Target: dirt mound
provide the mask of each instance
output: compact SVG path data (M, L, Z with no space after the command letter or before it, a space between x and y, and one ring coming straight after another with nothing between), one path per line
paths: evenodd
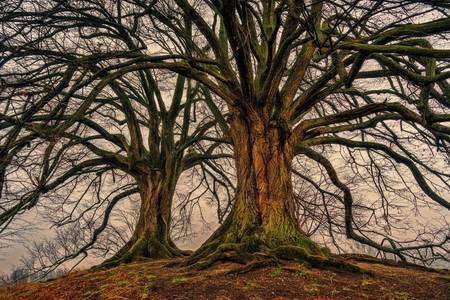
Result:
M316 269L292 262L279 267L266 268L239 275L229 275L225 273L236 266L229 264L218 265L203 271L195 271L180 267L167 267L167 260L139 262L102 271L80 271L52 281L20 284L0 288L0 299L31 299L35 300L72 299L240 299L395 299L403 300L410 299L450 299L450 273L446 271L436 271L412 266L396 265L392 263L384 264L379 261L354 258L351 262L372 273L373 275Z

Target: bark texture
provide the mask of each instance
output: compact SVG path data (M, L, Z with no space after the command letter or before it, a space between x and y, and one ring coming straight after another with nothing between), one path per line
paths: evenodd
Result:
M289 130L280 124L266 122L255 114L244 116L234 115L231 124L231 134L233 139L238 183L234 208L224 223L189 259L188 264L194 267L203 268L207 267L218 261L228 260L241 263L245 266L235 271L244 272L254 268L278 263L280 259L298 259L317 266L350 267L344 263L330 258L329 250L321 247L305 235L300 228L296 212L294 196L291 178L291 172L293 156L293 146L289 140Z
M128 263L141 258L150 258L154 259L167 258L188 255L189 252L178 249L170 237L170 228L172 199L176 182L169 176L163 176L159 171L154 174L140 177L138 181L141 199L140 215L133 235L129 241L111 258L105 261L101 266L104 267L111 267L123 263Z

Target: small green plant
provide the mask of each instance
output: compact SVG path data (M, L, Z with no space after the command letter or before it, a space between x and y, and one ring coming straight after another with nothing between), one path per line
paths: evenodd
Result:
M301 269L301 270L296 271L295 274L296 276L301 277L306 277L310 275L311 273L310 271Z
M278 277L283 273L283 269L279 267L277 268L275 268L270 274L271 277Z

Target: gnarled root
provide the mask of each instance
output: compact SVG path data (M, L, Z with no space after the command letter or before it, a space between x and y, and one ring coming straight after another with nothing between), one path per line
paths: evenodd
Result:
M252 259L252 255L245 250L245 245L241 244L233 243L219 245L212 253L201 259L192 264L189 263L189 261L195 260L195 258L188 260L188 265L192 268L204 269L211 266L216 262L221 261L228 261L243 264ZM207 251L209 247L205 250Z
M186 256L191 254L191 252L178 249L173 242L162 242L151 235L144 235L133 244L123 251L108 259L99 265L93 267L92 270L96 270L110 268L142 259L156 259L180 257Z
M308 243L304 245L283 245L271 249L261 243L257 243L253 240L251 244L247 243L229 243L218 245L214 241L210 245L206 244L197 252L186 261L189 268L202 269L208 268L217 262L235 262L243 265L226 273L233 274L242 274L257 269L269 266L278 266L282 264L282 260L291 260L307 264L314 268L328 269L355 273L372 274L353 264L349 263L343 259L337 256L331 255L328 250L317 247L313 247Z
M285 246L281 246L276 248L270 251L279 259L294 260L306 263L313 267L325 269L331 269L341 271L345 271L355 273L371 274L370 272L348 262L344 259L340 257L333 255L329 253L325 253L325 255L309 254L304 248L297 246L292 246L289 245Z

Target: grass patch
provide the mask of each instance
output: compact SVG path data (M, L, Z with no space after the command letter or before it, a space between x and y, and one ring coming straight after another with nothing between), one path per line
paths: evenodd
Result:
M21 296L25 297L32 296L33 292L34 291L30 290L28 291L27 291L20 293L20 297Z
M192 279L185 277L175 277L172 279L172 283L185 283L190 281Z
M247 290L256 288L259 285L254 281L247 281L245 284L244 289Z
M151 292L155 291L156 289L155 281L157 277L156 275L150 274L145 276L148 281L147 284L144 285L142 293L142 298L144 299L149 297Z
M142 293L142 298L144 298L144 299L149 297L151 292L155 291L156 290L156 286L154 282L151 282L144 286Z
M299 277L306 277L310 275L311 273L310 271L306 270L299 270L295 272L295 275Z
M82 297L84 297L81 299L86 300L93 299L97 299L100 292L98 291L88 291L84 293Z
M279 267L280 268L275 268L270 274L271 277L280 277L278 276L282 275L283 271L283 269Z
M156 280L157 276L152 274L149 274L145 276L147 280L152 281Z
M413 297L407 292L402 291L400 292L395 292L394 296L396 300L418 300L417 298Z
M368 286L373 284L374 282L372 280L368 279L363 279L361 283L361 286Z
M319 292L320 290L320 285L316 284L308 284L310 285L306 285L303 287L304 291L310 294L315 294Z
M121 287L125 287L129 285L130 283L130 282L126 280L121 280L123 281L120 281L116 284Z

